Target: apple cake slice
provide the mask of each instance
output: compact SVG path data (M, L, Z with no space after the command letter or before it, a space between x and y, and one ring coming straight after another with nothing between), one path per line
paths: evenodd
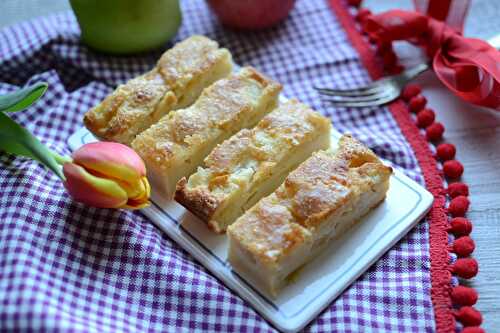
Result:
M330 141L330 121L307 106L295 100L285 103L263 118L254 128L242 130L215 148L204 161L205 168L199 167L197 172L190 176L188 181L185 176L178 182L175 197L177 201L208 224L210 228L219 233L225 232L226 228L262 197L268 195L281 184L290 171L294 169L315 151L328 148Z
M132 144L133 149L144 159L148 169L148 174L157 189L169 198L173 195L177 181L192 174L214 147L243 128L252 127L264 116L277 106L281 85L259 73L253 68L245 67L238 73L216 82L206 89L195 103L190 107L171 112L162 118L154 125L136 137Z
M232 59L228 50L219 48L217 43L203 36L195 35L177 44L171 49L165 52L152 70L120 86L99 104L85 114L84 119L85 126L97 137L104 140L115 141L129 145L136 135L148 128L171 110L187 107L193 103L201 93L203 89L217 80L230 74L232 70Z
M272 295L276 295L279 290L286 282L286 278L294 271L315 257L324 248L341 235L384 199L389 186L389 181L392 169L382 163L372 151L347 134L340 139L337 151L322 151L315 153L288 176L282 185L272 194L262 199L228 228L229 246L228 258L232 266L266 288Z

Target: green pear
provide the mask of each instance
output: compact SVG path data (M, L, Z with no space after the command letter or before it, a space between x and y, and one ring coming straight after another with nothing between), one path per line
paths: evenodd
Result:
M161 47L175 35L181 23L182 17L178 0L69 0L76 16L81 29L81 37L83 42L93 49L107 53L120 54L128 54L146 51Z

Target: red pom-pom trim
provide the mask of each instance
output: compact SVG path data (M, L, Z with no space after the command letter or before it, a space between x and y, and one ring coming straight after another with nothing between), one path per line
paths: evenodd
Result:
M440 292L449 287L438 281L442 278L450 278L440 270L447 264L440 255L435 255L431 264L431 277L439 282L432 286L432 298L435 312L436 322L450 331L455 329L455 322L449 319L452 310L447 306L441 306L443 301L452 297L444 295ZM402 103L395 103L388 108L397 121L406 137L416 152L417 156L423 159L426 152L416 149L423 144L420 136L412 136L419 133L414 130L415 126L408 126L408 114L404 114L398 111L403 111ZM374 57L370 54L366 55L364 51L367 45L361 33L356 32L356 25L343 23L346 30L355 47L362 56L362 60L368 69L372 77L382 74L382 69L378 67ZM468 263L462 260L471 258L460 258L450 269L460 276L473 276L477 270L477 262ZM445 130L443 125L439 123L432 123L426 130L426 136L428 141L436 142L442 139ZM454 218L450 224L449 230L458 235L471 232L471 223L466 219L461 220ZM422 93L420 87L414 84L406 86L400 96L409 104L410 99ZM433 231L440 232L443 226L437 228L438 223L431 223L431 250L437 250L437 254L441 254L441 250L446 250L438 240L432 237ZM427 181L433 195L443 195L442 179L437 178ZM334 11L348 22L349 14L338 1L331 0L330 3ZM377 52L382 58L387 50L392 50L392 44L379 39L375 41L378 48ZM436 150L437 157L444 161L453 159L454 155L450 151L442 152L438 155ZM485 333L480 327L468 325L463 333ZM424 175L433 175L434 165L421 164ZM358 11L357 20L363 21L372 13L364 9L363 13ZM445 223L446 215L440 214L431 220ZM464 314L458 313L459 318L465 317L464 321L470 324L467 320L467 309ZM385 68L386 72L398 70L399 64L391 68ZM363 28L367 23L360 22L358 26ZM440 204L438 208L442 208L444 204ZM422 111L423 108L415 111Z
M474 308L470 306L464 306L459 309L455 314L456 318L465 326L479 326L482 322L482 317L481 313Z
M417 114L417 126L421 128L424 128L430 125L434 122L435 118L435 113L430 109L426 108Z
M450 222L450 231L457 236L469 235L470 234L472 230L472 226L471 222L467 219L463 217L454 217Z
M472 288L458 285L460 286L458 286L454 287L451 292L451 297L454 304L464 306L469 306L473 305L477 302L478 298L478 295L476 290Z
M478 271L478 265L476 260L472 258L460 258L453 264L452 268L452 272L458 276L462 278L469 279L477 275Z
M434 123L427 127L426 132L426 136L429 141L438 141L442 139L444 131L444 127L441 123L437 122Z
M448 212L454 217L463 217L467 211L469 207L470 203L467 197L463 196L460 196L456 197L451 200L448 208Z
M408 105L410 110L411 111L416 113L420 111L425 107L427 103L427 99L422 95L418 95L411 98Z
M473 252L475 248L475 244L473 240L468 236L465 236L458 238L454 241L453 246L453 250L457 255L461 257L465 257L469 255Z
M469 326L464 328L461 333L485 333L484 329L480 328L482 327L473 326Z
M458 196L468 196L469 194L469 190L467 185L463 183L460 182L449 184L447 189L448 195L452 198L454 198Z
M421 89L419 85L413 84L408 84L403 90L402 94L402 98L406 101L408 101L413 97L418 95L421 93Z
M438 146L436 150L438 158L442 161L450 160L454 158L456 153L456 149L454 145L449 143L443 143Z
M445 175L447 178L456 179L460 177L463 173L464 169L462 164L459 161L455 160L450 160L443 163L443 171Z

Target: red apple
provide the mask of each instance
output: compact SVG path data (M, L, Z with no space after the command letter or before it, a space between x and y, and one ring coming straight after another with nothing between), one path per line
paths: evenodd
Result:
M294 6L295 0L207 0L207 2L223 24L232 28L249 30L266 28L276 24L286 18L288 14Z

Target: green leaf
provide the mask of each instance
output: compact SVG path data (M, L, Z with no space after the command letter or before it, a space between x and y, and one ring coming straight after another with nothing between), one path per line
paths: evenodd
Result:
M12 154L25 156L37 160L55 173L60 179L65 180L63 173L52 152L27 130L2 112L0 112L0 150L2 150Z
M47 90L48 84L44 82L39 82L35 84L21 89L13 93L8 94L0 96L0 111L7 112L15 112L23 110L29 107L41 97L45 92Z

